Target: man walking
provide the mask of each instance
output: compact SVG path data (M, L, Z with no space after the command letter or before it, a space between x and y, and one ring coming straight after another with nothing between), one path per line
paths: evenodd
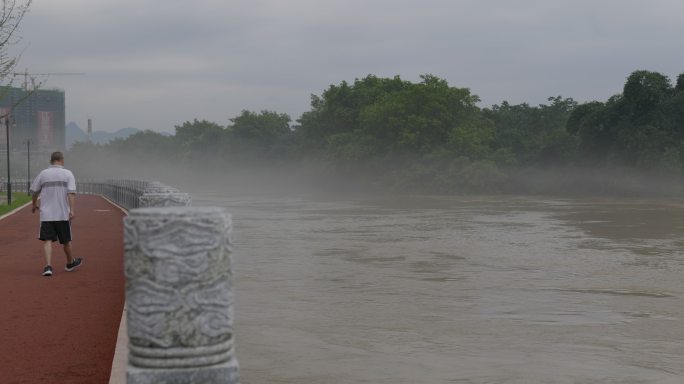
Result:
M71 244L71 230L70 223L74 216L76 185L75 179L72 172L64 168L64 156L60 151L52 153L49 167L40 172L31 185L32 201L32 212L40 209L40 227L39 240L44 241L44 251L46 263L42 276L52 276L53 271L51 266L52 242L58 240L63 246L67 261L65 271L72 271L82 264L82 258L73 258ZM40 195L40 204L37 203Z

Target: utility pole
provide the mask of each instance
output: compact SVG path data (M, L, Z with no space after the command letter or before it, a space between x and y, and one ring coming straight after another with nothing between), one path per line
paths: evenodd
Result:
M31 161L30 154L30 148L31 140L27 138L26 142L27 146L27 165L28 163L27 170L27 194L30 194L31 178L31 170L30 159Z
M7 166L7 198L8 206L11 205L11 190L12 184L11 186L10 157L10 132L9 111L5 117L6 132Z

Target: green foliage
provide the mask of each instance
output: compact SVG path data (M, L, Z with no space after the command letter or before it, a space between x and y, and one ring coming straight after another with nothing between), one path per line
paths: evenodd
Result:
M288 136L292 133L290 127L291 118L286 114L282 114L272 111L262 111L258 114L254 112L243 110L240 116L231 119L232 125L227 128L226 146L230 153L229 157L234 158L238 157L253 160L266 157L279 153L281 156L283 151L279 149L279 145L286 141Z
M118 138L109 143L107 146L116 152L123 153L146 154L150 155L165 156L174 154L174 148L173 137L164 135L150 130L144 130L136 133L124 139Z
M594 101L580 105L572 111L568 119L566 127L567 132L571 135L578 138L579 142L579 148L585 155L592 156L600 154L605 154L610 148L614 140L612 132L602 123L606 118L606 104Z
M298 121L297 134L298 140L304 149L312 153L322 151L324 152L331 136L343 133L358 132L363 132L360 121L365 109L376 109L376 103L385 103L384 99L390 95L398 93L411 85L410 83L402 80L397 76L391 79L383 79L370 75L365 78L356 80L351 87L345 80L339 86L331 85L320 97L312 94L311 103L312 111L305 112ZM377 134L369 136L377 138ZM367 113L372 115L372 111Z
M4 192L0 194L2 197L3 195L2 202L3 202L0 206L0 216L1 216L31 201L31 196L25 193L15 192L12 193L12 203L8 206L6 199L6 193Z
M303 114L297 128L299 141L306 147L319 147L328 156L357 161L365 158L382 157L397 154L426 154L439 148L447 147L450 140L453 150L463 149L472 152L483 152L482 148L492 125L481 121L476 104L479 100L477 96L471 95L469 89L450 87L447 82L432 75L421 75L422 82L416 84L401 80L399 76L389 79L383 79L370 75L365 78L355 80L353 85L343 82L338 86L332 85L320 97L312 96L312 110ZM472 144L464 142L472 138L477 142ZM477 133L481 124L483 133Z
M494 137L496 131L496 127L493 121L486 119L479 119L460 124L452 128L447 135L447 143L448 147L453 153L473 159L480 159L490 157L491 147Z
M669 78L659 73L640 70L634 72L628 77L624 87L623 94L612 97L606 103L594 102L582 104L573 111L566 125L567 132L578 139L580 152L586 156L585 161L597 164L626 165L644 170L666 169L670 172L681 169L684 140L684 93L680 88L684 86L684 77L680 76L677 81L677 86L673 88Z
M226 132L225 128L215 123L204 120L198 120L196 119L191 122L186 122L181 125L175 127L176 135L174 136L175 146L178 150L178 157L189 163L198 163L203 164L209 162L221 153L221 142L223 137Z
M359 162L373 157L378 154L378 150L381 146L376 139L361 132L349 132L347 133L340 133L332 135L328 138L327 147L327 155L329 159L348 162Z
M560 167L582 167L625 166L640 170L656 170L666 177L679 178L684 168L684 74L679 75L674 87L666 76L656 72L636 71L627 78L622 93L603 101L595 101L579 104L572 99L558 96L548 98L548 103L535 106L525 103L514 105L505 102L481 110L477 105L479 98L468 89L450 86L445 80L429 74L421 76L419 82L404 81L400 77L382 78L371 75L354 81L331 85L319 95L311 95L311 109L302 114L293 127L289 115L270 111L255 112L244 110L225 126L204 120L189 121L175 127L175 135L169 137L148 130L103 146L79 143L71 149L76 154L101 155L111 153L156 157L170 161L225 169L226 163L271 163L293 160L319 164L323 168L376 185L383 185L398 191L453 193L492 192L518 190L512 174L527 169L537 169L552 165Z
M494 122L495 130L492 147L500 153L509 153L514 156L518 164L525 165L540 163L557 163L567 161L571 158L575 150L576 141L569 137L566 130L566 122L577 105L575 101L558 96L549 98L550 105L540 105L534 108L526 103L516 105L512 105L505 101L500 105L495 105L490 109L484 109L483 114Z
M485 193L499 193L503 191L503 187L507 180L507 176L497 165L490 161L473 161L464 157L451 158L447 162L442 159L438 161L431 157L409 162L403 166L385 174L383 182L393 191L404 193L429 193L452 194Z
M676 92L680 92L684 91L684 73L683 73L678 76L676 84L675 89Z
M623 92L623 102L633 122L643 122L653 118L652 114L657 108L657 106L671 95L673 90L669 78L659 73L640 70L632 73L628 78L625 84Z

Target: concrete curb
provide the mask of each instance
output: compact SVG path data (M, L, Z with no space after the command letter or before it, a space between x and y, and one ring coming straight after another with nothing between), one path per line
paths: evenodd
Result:
M109 384L120 384L126 382L126 371L128 355L127 333L126 310L126 306L124 303L124 307L118 333L117 340L110 377Z
M1 220L14 214L18 212L18 211L31 204L31 202L27 202L27 203L19 207L18 207L11 211L1 216L0 215L0 220Z
M110 376L109 384L120 384L126 382L126 372L128 356L128 341L126 315L126 304L125 302L120 323L112 366ZM101 195L100 196L113 206L119 209L126 215L128 215L128 210L119 205L105 196Z

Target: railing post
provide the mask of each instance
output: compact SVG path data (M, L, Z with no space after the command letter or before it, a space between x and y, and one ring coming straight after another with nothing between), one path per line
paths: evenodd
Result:
M232 225L230 216L224 209L215 207L167 207L133 209L124 221L126 290L129 348L127 384L175 383L234 384L239 383L238 365L233 346L233 304L230 236Z

